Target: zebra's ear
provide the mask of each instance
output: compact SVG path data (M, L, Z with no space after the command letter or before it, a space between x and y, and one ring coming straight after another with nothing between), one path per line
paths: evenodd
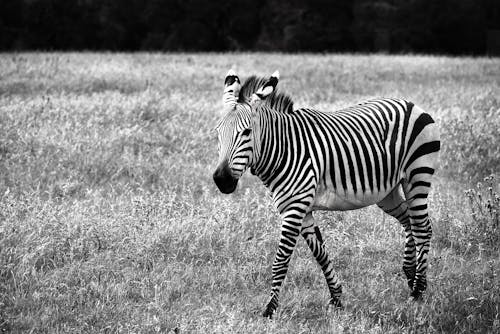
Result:
M240 88L240 80L236 73L233 69L230 69L226 75L224 83L223 101L224 107L230 110L234 109L236 105Z
M275 71L264 85L252 95L251 103L252 102L257 102L265 99L276 90L276 87L278 83L279 79L279 72Z

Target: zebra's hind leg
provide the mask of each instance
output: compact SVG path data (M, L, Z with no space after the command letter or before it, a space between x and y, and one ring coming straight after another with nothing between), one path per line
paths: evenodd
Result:
M428 214L428 196L430 189L430 179L431 173L424 172L420 173L412 173L414 176L408 183L404 182L404 191L407 201L411 223L411 229L416 248L416 266L415 281L412 296L416 299L420 298L422 293L426 290L427 286L426 274L428 265L428 255L432 233L431 223Z
M325 249L322 236L319 229L314 220L311 213L308 213L304 219L302 225L301 233L316 260L320 266L324 274L331 296L329 304L335 307L341 308L342 306L341 302L339 298L342 292L342 288L337 276L333 268L333 264L329 257L329 256Z
M411 222L409 214L408 206L403 193L403 189L401 185L398 185L387 197L377 204L384 212L398 220L404 228L405 236L404 251L403 266L403 270L406 276L409 288L413 291L414 287L416 270L416 249L411 227Z

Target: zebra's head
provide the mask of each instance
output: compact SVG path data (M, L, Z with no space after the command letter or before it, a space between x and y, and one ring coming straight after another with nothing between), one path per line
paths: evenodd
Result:
M251 165L255 158L255 137L254 120L255 108L259 103L273 92L278 82L279 75L276 71L268 80L259 82L260 86L257 90L254 84L251 88L246 82L240 94L240 80L234 71L230 70L225 77L223 97L223 116L216 128L218 136L218 148L219 156L218 165L213 175L213 179L220 191L226 194L232 193L236 188L238 181L243 174Z

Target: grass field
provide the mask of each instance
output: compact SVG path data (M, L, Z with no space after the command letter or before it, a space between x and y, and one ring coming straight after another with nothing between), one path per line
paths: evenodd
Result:
M193 54L53 54L35 53L31 54L0 54L0 331L36 333L382 333L498 333L500 329L500 273L499 178L485 178L500 171L500 59L369 55ZM435 231L431 244L428 292L422 302L411 303L402 270L403 234L400 225L374 207L342 213L320 212L316 215L344 286L344 311L335 312L327 310L328 293L324 278L303 240L298 243L275 320L265 320L260 315L269 295L272 262L277 245L280 221L260 180L246 174L235 194L229 196L219 193L211 178L217 159L215 134L211 131L219 116L224 75L230 66L236 65L242 79L251 74L268 75L278 68L281 73L280 87L294 98L296 105L332 110L375 96L402 97L411 100L435 116L441 127L442 141L441 163L429 202Z

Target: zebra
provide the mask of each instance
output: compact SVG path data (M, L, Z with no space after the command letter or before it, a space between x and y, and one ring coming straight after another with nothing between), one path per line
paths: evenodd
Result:
M342 288L329 255L326 251L322 235L312 215L314 210L352 210L376 204L385 212L400 221L405 233L403 268L412 299L419 300L427 286L426 274L432 229L428 211L428 196L440 149L439 129L432 117L421 108L406 100L389 98L372 99L344 109L332 112L323 112L308 108L294 109L292 98L285 94L278 93L276 88L279 78L277 71L268 78L252 76L241 85L239 76L231 69L225 77L223 96L223 116L216 126L219 157L213 180L221 192L227 194L234 192L239 179L246 170L259 177L268 189L282 221L280 237L272 268L272 284L270 298L262 315L271 318L278 305L278 297L287 272L290 259L300 235L304 238L324 274L330 294L329 304L336 308L342 308L341 296Z

